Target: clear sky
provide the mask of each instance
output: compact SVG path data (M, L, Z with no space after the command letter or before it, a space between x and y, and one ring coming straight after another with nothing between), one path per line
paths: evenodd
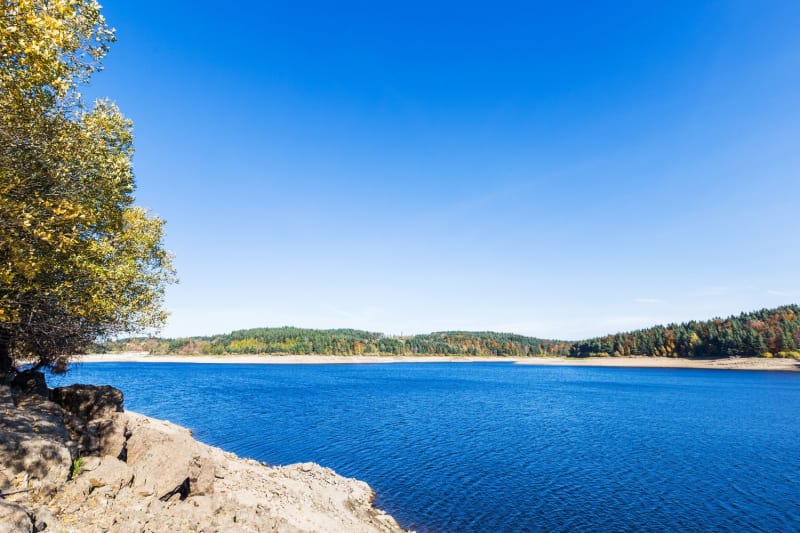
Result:
M455 2L157 1L105 0L104 13L119 37L86 95L111 97L135 123L137 201L167 220L166 246L174 252L181 283L168 291L166 303L172 315L164 336L202 335L255 326L350 327L400 335L450 329L507 331L543 337L573 339L673 321L708 318L800 301L800 1Z

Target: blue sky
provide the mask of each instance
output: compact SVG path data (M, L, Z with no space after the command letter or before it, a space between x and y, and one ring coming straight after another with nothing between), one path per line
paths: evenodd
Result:
M800 194L800 2L350 2L171 2L106 0L103 11L119 37L86 95L111 97L135 123L137 201L167 220L166 246L175 253L181 283L168 291L166 305L172 314L164 336L211 334L254 326L351 327L394 334L453 329L510 331L537 336L572 339L666 322L705 318L800 301L798 202Z

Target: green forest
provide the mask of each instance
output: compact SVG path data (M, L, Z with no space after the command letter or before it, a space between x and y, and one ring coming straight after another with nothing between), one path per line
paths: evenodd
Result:
M154 354L299 354L342 355L424 355L513 356L568 355L572 344L568 342L541 339L512 334L489 332L440 332L422 335L391 337L378 333L349 329L337 329L323 330L283 327L279 328L261 328L241 330L222 335L173 339L149 338L128 338L96 345L98 352L145 351Z
M521 357L530 356L560 356L583 357L640 355L653 356L716 358L734 356L789 357L800 358L800 306L790 305L746 313L726 318L656 326L644 329L574 342L536 338L507 333L451 331L409 336L386 336L380 333L349 329L318 330L289 327L248 329L220 335L171 339L138 337L110 341L94 347L99 352L143 351L153 354L288 354L353 355L444 355Z

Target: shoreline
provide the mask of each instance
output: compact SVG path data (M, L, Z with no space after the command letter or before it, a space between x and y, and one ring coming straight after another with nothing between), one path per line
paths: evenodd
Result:
M350 356L322 355L229 355L225 356L203 355L151 355L139 353L116 353L112 354L91 354L76 356L71 364L132 362L137 363L185 363L208 364L356 364L482 362L503 362L523 365L546 366L575 366L598 367L696 369L777 371L800 372L800 361L794 359L737 357L717 359L697 359L639 356L580 358L570 358L561 356L543 357L440 356L380 356L372 355Z

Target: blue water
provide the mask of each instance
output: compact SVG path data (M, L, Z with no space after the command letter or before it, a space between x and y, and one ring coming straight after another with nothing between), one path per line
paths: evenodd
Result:
M376 504L394 516L402 526L422 532L500 531L800 531L800 373L526 366L501 363L341 365L232 365L102 363L77 365L63 382L110 383L124 391L126 408L190 427L201 441L272 464L313 461L369 483L377 492Z

